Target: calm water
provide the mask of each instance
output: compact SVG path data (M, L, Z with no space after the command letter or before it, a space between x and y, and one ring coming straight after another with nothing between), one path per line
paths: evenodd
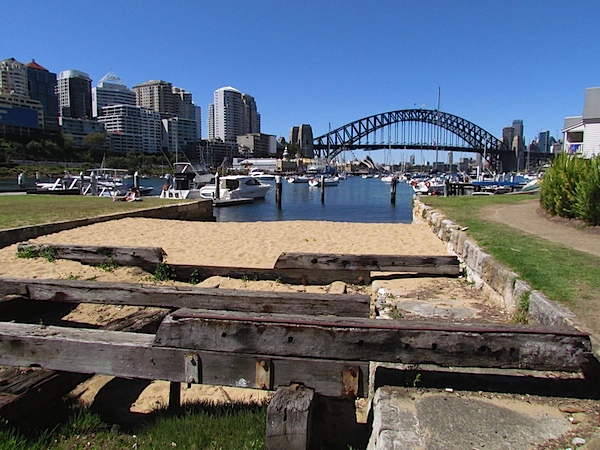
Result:
M390 199L390 186L375 178L349 177L345 180L341 180L339 186L327 187L325 193L325 201L322 205L320 188L311 187L307 184L291 184L284 181L282 185L282 209L276 207L274 187L263 200L256 200L251 204L214 208L214 215L219 222L231 222L297 220L317 220L341 222L384 223L410 223L412 219L411 199L413 194L412 188L404 182L399 182L397 186L396 204L392 205ZM141 185L154 187L154 192L158 195L164 182L163 178L140 179ZM0 191L17 190L17 186L16 180L0 180ZM35 179L26 179L26 188L35 189Z
M269 192L264 200L255 200L253 204L214 208L214 214L218 221L267 221L290 220L317 220L343 222L386 223L410 223L412 219L411 199L413 194L412 188L405 183L397 183L396 204L392 205L390 199L390 185L373 178L349 177L345 180L341 180L339 186L325 188L325 202L321 204L321 195L320 188L311 187L307 184L291 184L284 181L282 187L282 207L278 209L275 200L274 188Z

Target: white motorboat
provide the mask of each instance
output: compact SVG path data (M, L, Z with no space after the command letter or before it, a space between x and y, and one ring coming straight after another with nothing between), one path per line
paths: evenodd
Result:
M339 184L339 178L337 177L324 177L323 180L325 187L332 186L338 186ZM308 182L309 186L314 187L320 187L321 185L321 177L312 177Z
M257 178L262 181L274 181L275 179L275 175L273 174L267 173L256 168L252 168L248 174L248 175L252 177Z
M167 175L166 180L159 198L175 198L186 199L201 198L200 189L204 186L210 183L214 183L215 175L203 170L200 170L192 164L188 162L175 162L173 176Z
M219 177L219 199L231 199L254 198L264 198L272 187L270 184L262 183L258 178L246 175L231 175ZM201 188L199 193L201 198L212 199L217 199L217 186L213 183L205 186Z
M308 183L310 179L308 176L302 175L298 175L296 176L290 176L286 177L286 181L289 183L293 184L298 183L298 184L303 183Z

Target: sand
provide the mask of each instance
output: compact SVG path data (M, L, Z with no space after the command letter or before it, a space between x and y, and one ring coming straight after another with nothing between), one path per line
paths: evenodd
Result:
M445 244L434 235L425 224L376 224L311 221L257 222L197 222L136 218L128 218L91 225L44 236L31 241L37 243L124 246L161 246L166 253L165 262L175 264L191 264L259 268L272 268L281 252L310 252L325 253L415 255L447 255ZM16 257L16 244L0 250L0 275L23 278L92 278L107 281L139 281L144 274L135 269L120 269L111 273L69 261L57 261L50 263L42 259L24 259Z

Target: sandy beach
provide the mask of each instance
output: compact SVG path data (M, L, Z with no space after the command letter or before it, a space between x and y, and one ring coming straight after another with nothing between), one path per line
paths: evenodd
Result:
M432 233L426 224L377 224L310 221L254 222L197 222L136 218L126 218L65 231L40 237L30 242L62 244L122 246L145 246L162 247L166 254L165 262L175 264L191 264L242 267L271 268L282 252L413 255L447 255L445 244ZM88 278L94 276L115 281L138 281L140 274L133 269L120 269L111 274L70 261L57 261L49 263L40 258L35 260L21 259L16 256L17 245L13 245L0 250L0 275L23 278L64 278L73 277Z

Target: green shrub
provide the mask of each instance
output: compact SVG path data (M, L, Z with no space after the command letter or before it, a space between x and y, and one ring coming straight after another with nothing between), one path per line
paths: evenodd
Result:
M596 225L600 224L600 155L585 161L585 166L581 177L576 186L574 210L577 218L584 220L587 224Z

